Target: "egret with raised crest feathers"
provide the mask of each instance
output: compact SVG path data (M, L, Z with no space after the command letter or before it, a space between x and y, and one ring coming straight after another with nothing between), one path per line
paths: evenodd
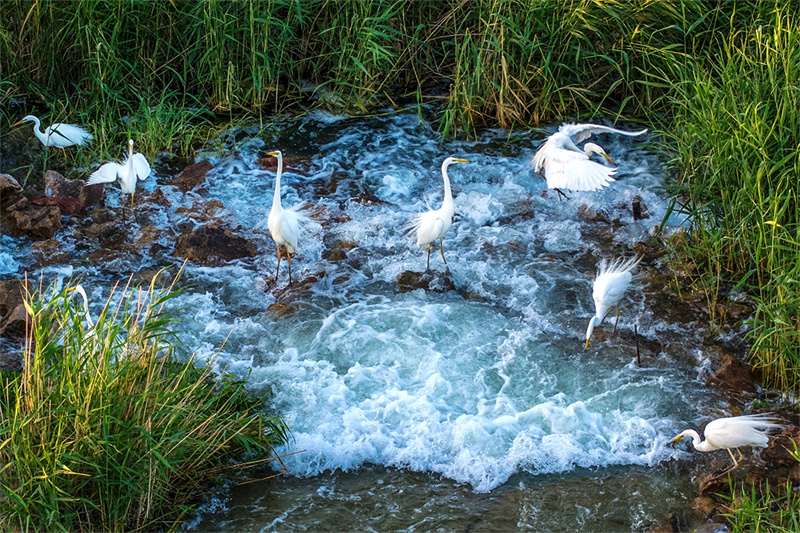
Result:
M548 188L554 189L560 194L565 196L561 189L569 189L575 191L595 191L607 186L613 181L617 170L605 166L590 159L591 155L600 155L613 165L617 166L601 146L594 143L586 143L582 149L576 145L597 133L614 133L629 136L637 136L646 133L647 129L636 132L629 132L605 126L590 124L562 124L558 131L550 136L541 146L532 160L534 170L546 179Z
M426 272L429 270L430 255L433 244L437 239L440 244L440 250L445 266L447 262L443 251L443 239L451 227L454 213L454 205L448 173L448 167L453 163L467 163L471 161L461 158L449 157L444 160L441 168L444 184L444 194L442 206L438 209L417 214L411 222L411 231L416 237L416 244L421 248L427 248Z
M616 331L619 315L618 303L629 286L633 277L632 272L642 259L639 255L627 260L619 259L612 262L605 259L600 262L598 269L598 274L593 285L593 297L595 304L595 314L591 319L586 332L585 348L588 348L591 335L595 327L600 325L612 309L616 309L616 319L614 329Z
M110 162L104 164L90 176L87 185L91 185L99 183L109 183L119 179L122 193L131 195L131 208L133 210L134 196L137 180L143 180L147 178L151 171L150 165L142 153L133 153L134 140L129 139L129 152L122 163Z
M708 423L703 431L705 440L701 439L700 435L695 430L689 429L683 431L671 441L670 445L673 446L683 438L690 437L696 450L702 452L709 452L724 449L728 451L734 463L733 467L729 468L725 472L738 468L739 462L743 459L743 455L739 448L744 446L761 447L766 447L768 443L768 431L782 427L777 420L766 414L756 414L716 419ZM738 461L731 450L736 449L739 454Z

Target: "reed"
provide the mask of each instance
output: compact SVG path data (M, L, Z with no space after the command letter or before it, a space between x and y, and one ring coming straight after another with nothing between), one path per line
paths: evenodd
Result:
M111 294L92 327L67 290L39 289L27 295L25 303L28 314L27 333L23 348L25 368L22 374L3 375L0 402L0 487L3 512L0 522L4 530L65 531L92 530L114 531L172 529L189 507L185 500L212 479L240 468L235 462L246 458L253 465L276 460L271 445L285 441L287 428L281 421L261 414L262 399L246 396L244 383L227 377L218 380L211 368L193 359L180 360L173 357L176 340L168 328L171 320L164 306L175 294L172 287L159 291L152 286L148 290L125 288L121 294Z

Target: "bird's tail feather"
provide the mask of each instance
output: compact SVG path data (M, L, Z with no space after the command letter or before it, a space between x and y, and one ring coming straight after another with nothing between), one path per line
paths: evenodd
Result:
M636 268L642 259L642 255L637 255L626 260L625 258L619 258L612 261L606 258L602 259L598 267L598 277L604 274L629 272Z

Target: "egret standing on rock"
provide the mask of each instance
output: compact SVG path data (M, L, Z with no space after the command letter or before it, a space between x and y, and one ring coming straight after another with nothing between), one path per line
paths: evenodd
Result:
M416 215L411 224L411 230L416 236L416 244L421 248L427 248L426 272L429 270L429 265L431 249L435 241L439 240L442 259L447 264L443 250L443 238L450 229L454 212L454 204L447 169L451 163L469 163L468 159L449 157L444 160L441 168L444 184L444 196L442 206L436 210L431 210Z
M743 460L743 455L738 448L743 446L766 447L768 443L768 431L782 427L777 420L765 414L756 414L716 419L708 423L704 430L705 441L700 436L695 430L689 429L685 430L673 439L670 444L673 446L685 437L691 437L695 450L703 452L709 452L726 448L734 462L733 467L729 468L725 472L738 468L739 463L731 450L736 448L739 455L739 460Z
M89 177L86 185L91 185L99 183L109 183L119 179L122 193L131 195L131 208L133 210L134 196L137 180L143 180L147 178L151 171L150 165L144 156L140 153L133 153L134 140L129 139L129 152L122 164L114 162L109 162L103 165Z
M287 258L289 273L289 284L292 284L291 261L296 252L299 235L302 229L302 225L310 221L308 217L299 211L299 205L284 209L281 204L280 184L283 170L282 151L271 151L267 155L276 157L278 162L272 206L268 219L268 226L271 235L276 244L277 252L277 262L275 282L278 280L279 270L282 255ZM285 249L282 254L281 248Z
M43 131L40 130L41 126L40 120L36 117L32 115L27 115L22 119L13 125L15 126L30 121L34 122L33 132L46 148L51 146L63 149L75 145L83 146L92 140L93 136L83 128L74 124L54 123Z
M620 259L610 262L605 259L600 262L598 273L593 285L593 297L596 309L595 314L591 319L586 332L585 348L588 348L591 335L595 327L599 326L612 309L616 308L616 318L614 331L616 331L619 314L618 302L630 285L633 276L631 272L640 262L641 257L637 256L628 260Z
M575 144L585 140L595 133L615 133L630 136L637 136L646 133L647 129L636 132L628 132L604 126L591 124L562 124L558 131L550 136L539 149L533 158L534 170L541 175L543 169L548 188L554 189L561 195L565 196L561 189L570 189L576 191L595 191L607 186L610 182L615 181L612 176L616 174L616 169L607 167L590 159L592 155L600 155L613 165L616 165L601 146L587 142L582 150Z

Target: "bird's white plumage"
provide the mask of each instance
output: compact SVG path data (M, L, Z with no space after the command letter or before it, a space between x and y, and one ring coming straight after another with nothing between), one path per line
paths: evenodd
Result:
M708 452L724 449L728 450L734 462L734 469L739 465L731 450L745 446L766 447L768 443L768 432L781 427L777 420L766 414L756 414L716 419L708 423L703 432L706 440L702 440L700 436L695 430L689 429L683 431L671 441L672 445L686 437L691 438L694 447L697 451Z
M16 124L27 122L34 122L34 126L33 131L37 138L46 146L53 146L59 148L64 148L75 145L83 145L91 141L93 137L90 133L83 128L77 125L61 123L55 123L48 127L44 131L40 131L41 125L40 119L32 115L27 115Z
M594 328L601 324L607 313L616 306L631 283L633 276L632 272L642 259L639 255L627 260L621 258L614 261L602 259L598 267L598 273L593 285L593 298L595 305L595 315L591 318L586 334L586 347L588 347L590 338Z
M544 172L548 188L557 189L569 189L579 191L592 191L601 189L613 182L616 169L607 167L590 159L593 154L601 155L613 163L610 158L600 146L593 143L587 143L583 150L577 147L576 143L581 142L595 133L614 133L632 136L640 135L648 131L630 132L593 124L563 124L558 131L550 136L539 149L532 160L535 172Z
M129 140L129 152L122 163L110 162L104 164L90 176L87 185L91 185L99 183L109 183L119 179L121 191L125 194L134 194L137 180L143 180L147 178L151 172L151 168L145 157L140 153L133 153L133 139Z
M297 252L298 240L303 226L311 220L301 211L299 205L288 208L282 207L280 191L283 168L283 160L281 151L268 152L277 158L278 162L272 206L268 218L268 226L270 233L278 248L278 269L281 257L280 249L283 245L286 251L289 264L289 273L291 282L291 257ZM277 281L278 272L275 277Z
M430 254L430 247L437 239L440 243L451 227L454 213L454 205L448 172L448 168L451 164L469 162L467 159L449 157L444 160L441 169L444 185L443 200L440 208L415 215L410 224L410 233L415 237L417 246L421 248L428 248L428 259Z

